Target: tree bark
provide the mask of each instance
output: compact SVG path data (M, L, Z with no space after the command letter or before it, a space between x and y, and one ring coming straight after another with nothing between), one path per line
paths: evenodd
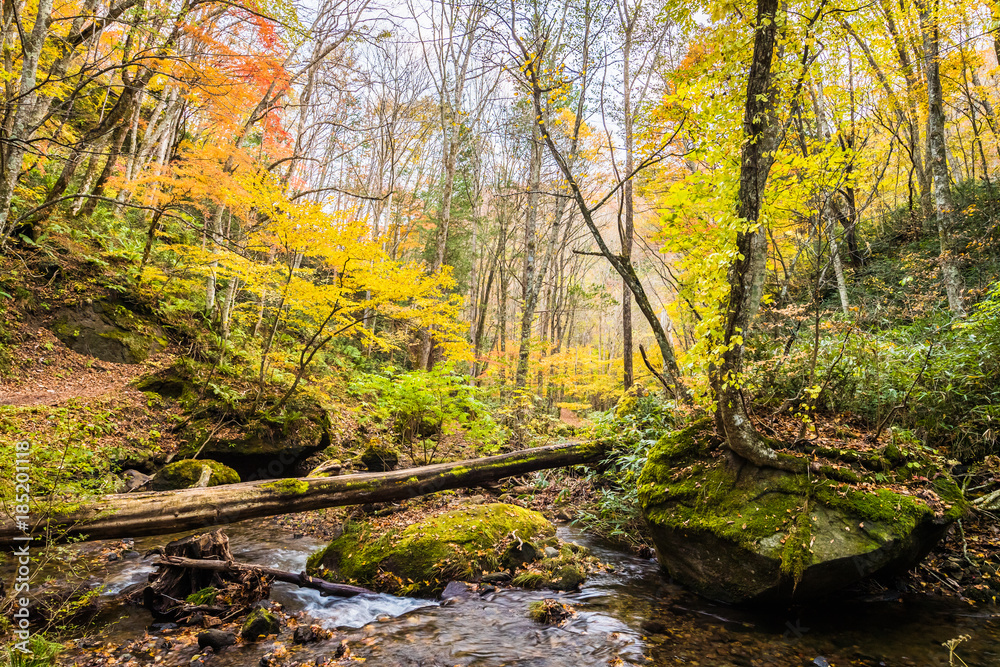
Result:
M33 526L33 532L78 536L89 540L164 534L231 523L243 520L330 507L396 501L451 489L472 487L503 478L545 469L592 463L602 460L605 452L600 445L573 443L530 449L491 457L412 468L383 473L365 473L326 478L267 480L172 491L108 495L73 511L48 515ZM0 525L0 539L7 541L24 534L8 516Z
M45 42L54 0L40 0L31 33L24 39L19 91L19 102L13 115L8 136L3 137L6 145L0 153L0 251L4 248L10 228L9 216L14 192L28 146L30 123L39 95L36 87L38 63Z
M736 215L746 224L746 230L736 233L737 255L728 272L729 291L723 342L724 351L717 367L712 370L710 379L717 398L716 425L731 451L758 466L788 468L800 467L785 462L758 436L749 417L741 387L744 341L761 299L767 251L766 229L759 218L763 197L777 142L779 126L774 116L775 96L771 73L777 33L776 20L778 0L758 0L754 51L748 79L743 129L745 137L742 151Z
M950 177L946 154L943 96L939 71L940 59L939 50L938 3L931 4L931 0L924 0L918 3L926 64L925 69L928 92L928 138L930 167L933 175L933 184L935 215L940 245L940 267L950 310L955 317L966 316L961 292L962 284L958 261L951 237L954 207L950 186Z

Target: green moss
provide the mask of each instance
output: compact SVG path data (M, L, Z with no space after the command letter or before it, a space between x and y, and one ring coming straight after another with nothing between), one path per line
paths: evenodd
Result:
M528 570L520 573L515 576L512 581L513 585L523 588L530 589L539 589L544 588L548 578L544 572Z
M821 539L825 547L863 553L911 532L919 524L933 518L934 510L918 497L883 488L871 490L855 489L848 484L862 482L864 476L848 466L823 466L818 476L763 469L745 469L738 474L721 454L713 456L705 442L709 425L703 422L665 436L652 449L638 483L639 498L645 516L651 525L682 532L705 532L753 552L779 559L781 572L797 583L817 557L813 550L814 540ZM943 474L938 494L954 513L964 511L957 486Z
M403 530L376 535L368 524L348 526L341 537L334 540L322 551L310 557L307 564L308 571L360 583L377 589L400 593L425 594L438 591L450 580L476 580L482 573L498 570L505 545L515 539L527 540L550 535L555 531L541 514L512 505L490 504L451 512L416 523Z
M240 481L239 475L231 468L213 460L188 460L176 461L168 465L155 474L150 486L154 490L166 490L190 488L199 482L205 467L209 468L211 472L207 485L212 486L236 483Z
M263 483L262 488L276 491L284 495L300 495L306 493L310 488L308 483L302 480L296 479L282 479L264 484Z

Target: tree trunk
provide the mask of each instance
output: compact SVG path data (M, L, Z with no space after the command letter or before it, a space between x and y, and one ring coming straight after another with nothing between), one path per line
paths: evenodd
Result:
M601 445L572 443L531 449L491 457L405 469L384 473L367 473L334 477L254 481L228 485L172 491L106 495L80 508L62 513L49 514L33 526L33 532L57 531L66 537L81 536L89 540L164 534L225 524L243 520L330 507L397 501L450 489L473 487L504 478L541 470L597 462L606 455ZM7 517L0 525L0 538L6 542L24 533Z
M937 12L939 7L936 2L931 6L932 0L923 0L918 3L926 64L925 68L928 92L928 137L930 166L933 175L935 214L940 244L940 264L943 282L952 314L958 318L966 315L961 292L962 284L958 261L951 237L954 209L950 187L950 177L946 154L945 133L945 124L942 89L939 71L939 33Z
M757 435L749 416L741 389L744 340L761 300L767 250L766 231L759 219L762 200L777 141L779 126L774 116L775 94L771 79L771 68L777 33L776 18L778 0L757 0L757 15L753 57L748 78L743 131L746 137L743 145L736 215L746 226L746 230L736 233L737 257L729 268L728 277L730 288L726 312L723 346L725 350L717 367L712 370L710 379L717 398L716 425L732 452L758 466L786 467L774 451Z
M12 115L11 129L6 138L5 146L0 152L0 161L2 165L0 176L0 251L4 248L11 225L9 219L12 200L28 144L29 125L38 97L36 86L39 57L45 42L54 0L40 0L31 32L24 41L22 46L23 52L17 109Z
M631 89L632 85L631 66L632 36L638 12L637 8L634 16L627 16L627 7L623 23L624 33L623 58L623 104L625 143L625 174L631 174L634 168L633 113L631 103ZM632 387L634 374L633 367L632 313L631 312L632 298L629 286L623 280L622 291L623 375L623 384L626 391ZM622 261L631 264L634 228L633 180L629 179L623 186L624 222L621 248Z
M536 223L538 217L541 164L541 139L539 135L539 123L532 121L531 126L528 206L525 216L525 249L522 288L522 313L519 337L518 359L515 378L515 387L522 390L526 385L531 342L531 324L533 320L538 294L536 290L537 250Z

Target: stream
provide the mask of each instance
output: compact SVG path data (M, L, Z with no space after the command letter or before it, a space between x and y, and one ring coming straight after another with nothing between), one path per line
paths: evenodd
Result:
M972 635L955 650L968 667L1000 665L1000 614L995 607L973 607L957 600L919 596L884 595L881 599L851 599L835 604L823 603L782 611L744 610L710 603L668 582L654 562L610 548L575 527L559 527L558 537L590 547L593 554L614 568L589 579L577 593L507 589L442 604L436 601L376 595L346 599L321 597L316 591L275 583L271 597L291 614L302 612L307 619L338 632L328 641L294 648L290 659L304 662L331 655L345 638L354 658L365 658L368 665L499 667L621 665L860 665L949 666L949 651L941 644L960 635ZM311 537L299 537L269 522L252 521L227 526L232 551L239 560L296 572L303 570L307 556L324 545ZM146 610L118 606L103 614L99 639L116 643L140 637L152 621ZM144 579L152 570L149 560L124 560L108 563L104 583L107 596ZM532 621L526 615L528 603L548 597L570 604L578 613L562 627L543 626ZM257 665L274 642L234 646L211 658L209 665L228 666ZM179 536L138 539L134 547L140 552ZM102 544L90 543L79 548L96 552ZM280 639L291 648L291 640L284 632Z

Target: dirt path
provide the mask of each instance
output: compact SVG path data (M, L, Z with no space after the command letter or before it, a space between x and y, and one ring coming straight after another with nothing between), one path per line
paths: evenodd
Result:
M150 364L126 364L105 362L89 356L79 354L67 348L47 330L39 328L31 331L29 339L17 346L11 377L0 380L0 406L55 406L74 399L86 402L109 394L134 391L127 386L136 378L151 371Z
M580 417L573 411L567 408L560 408L560 414L559 419L568 425L575 428L586 425L588 422Z

